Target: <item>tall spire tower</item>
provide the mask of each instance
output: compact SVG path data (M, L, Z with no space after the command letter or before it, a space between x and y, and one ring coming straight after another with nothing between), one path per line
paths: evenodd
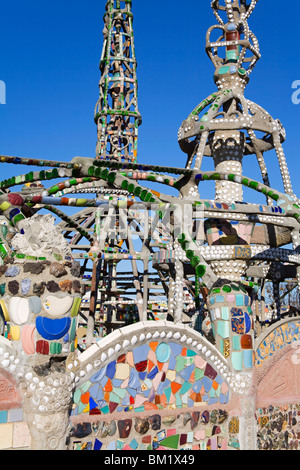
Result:
M141 116L138 110L137 89L137 64L135 54L133 27L133 15L131 11L132 0L107 0L106 11L104 18L104 42L100 65L101 77L99 86L100 94L95 110L95 120L98 130L96 154L97 159L129 163L137 161L138 128L141 123Z

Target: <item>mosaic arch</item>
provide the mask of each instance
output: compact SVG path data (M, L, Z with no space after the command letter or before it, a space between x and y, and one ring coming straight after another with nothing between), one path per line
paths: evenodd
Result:
M222 405L229 403L231 387L237 385L236 379L232 377L226 362L213 345L195 331L189 328L164 322L146 322L124 328L112 334L104 340L96 344L68 365L69 370L74 371L77 387L74 396L73 416L83 413L92 414L99 412L103 414L122 412L156 410L191 407L217 404Z
M73 405L71 414L70 449L79 450L154 450L191 449L195 450L240 448L239 433L239 418L230 412L230 401L237 395L242 395L245 385L244 378L231 372L227 362L217 349L202 336L188 327L164 321L139 323L114 332L82 354L67 366L77 385L73 397Z
M255 364L256 368L261 368L265 364L268 359L272 358L277 352L286 348L290 348L296 342L300 340L300 317L288 320L290 321L283 320L280 322L276 323L271 331L269 330L258 338L257 337L255 348L256 348L255 355Z

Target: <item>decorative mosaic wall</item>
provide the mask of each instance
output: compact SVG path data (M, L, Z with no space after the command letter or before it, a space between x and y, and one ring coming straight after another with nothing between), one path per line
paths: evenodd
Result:
M81 283L78 279L80 272L80 267L77 263L65 262L52 262L45 260L29 260L25 257L21 258L17 256L13 264L0 266L0 324L1 334L20 348L29 357L36 353L42 355L65 356L75 350L76 340L77 316L81 301ZM14 372L13 368L8 371Z
M0 450L11 449L20 449L30 447L31 440L27 424L23 415L22 400L16 385L3 374L0 371Z
M300 339L300 321L290 321L292 322L285 323L281 325L270 333L260 344L256 351L256 366L259 367L263 364L263 362L271 356L277 351L285 347L289 344Z
M239 419L234 416L229 418L227 412L221 409L217 409L209 411L205 410L173 415L162 416L158 413L142 419L138 417L133 419L115 420L108 422L87 422L74 425L70 432L69 449L78 450L153 450L238 450L240 446L238 437L239 429Z
M226 404L229 400L229 387L221 376L212 366L194 351L175 342L163 343L153 341L148 344L144 344L122 355L99 370L86 382L75 390L74 399L74 408L71 415L75 416L85 412L90 415L99 414L107 414L115 412L141 412L150 410L175 409L198 406L220 404Z
M23 416L23 411L21 407L16 409L4 410L0 411L0 450L6 450L11 449L15 450L20 449L30 448L31 443L31 439L27 423Z
M260 408L256 411L256 415L258 427L257 442L257 450L299 450L300 430L300 405L296 404L294 405L270 406L267 408Z

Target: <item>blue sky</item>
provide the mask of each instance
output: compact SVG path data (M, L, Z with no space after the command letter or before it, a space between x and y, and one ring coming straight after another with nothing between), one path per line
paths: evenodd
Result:
M105 0L90 0L86 2L71 0L44 2L15 0L14 2L2 2L1 10L2 22L0 31L1 45L1 66L0 79L7 84L7 105L0 105L0 154L68 161L75 156L95 156L96 126L93 120L94 107L98 99L99 63L102 46L102 35ZM133 0L134 25L138 68L139 92L139 108L143 118L139 136L139 161L183 167L186 160L177 143L177 132L182 122L200 101L216 90L213 80L213 67L205 52L205 37L208 27L216 23L209 0L177 0L152 3L141 0ZM275 118L279 118L287 130L287 140L284 145L294 189L299 195L297 175L300 168L299 159L300 135L299 126L300 106L292 103L292 82L300 79L298 21L300 10L300 2L287 3L277 0L260 0L248 23L260 42L262 57L256 67L246 91L246 97L262 106ZM271 186L281 189L278 164L272 151L266 158L271 176ZM259 171L253 157L246 157L244 175L259 178ZM2 165L2 179L17 172L27 172L25 167ZM207 192L203 189L200 196L205 197Z

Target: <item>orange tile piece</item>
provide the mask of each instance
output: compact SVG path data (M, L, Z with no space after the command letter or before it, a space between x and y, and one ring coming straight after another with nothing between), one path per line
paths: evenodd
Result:
M111 381L111 379L108 379L108 380L104 388L104 391L108 392L112 392L113 388Z
M181 356L186 356L187 354L187 348L182 348Z
M177 391L178 392L179 391L182 386L182 385L175 382L172 382L171 385L171 389L173 394L175 395Z
M164 365L165 364L157 361L157 366L159 370L160 371L161 371Z
M88 392L82 395L81 396L81 401L83 404L87 404L89 403L90 393Z
M148 371L149 373L152 369L154 365L154 363L150 360L148 360Z
M167 399L165 395L161 395L160 397L160 401L161 405L166 406L167 404Z
M151 349L155 352L158 345L158 342L151 342L149 345Z
M212 386L215 390L217 390L219 386L219 384L215 381L213 381Z
M110 393L109 392L105 392L104 395L104 399L108 404L110 400Z
M152 403L148 402L145 402L143 405L145 410L153 410L151 409L155 410L158 409L156 405Z

